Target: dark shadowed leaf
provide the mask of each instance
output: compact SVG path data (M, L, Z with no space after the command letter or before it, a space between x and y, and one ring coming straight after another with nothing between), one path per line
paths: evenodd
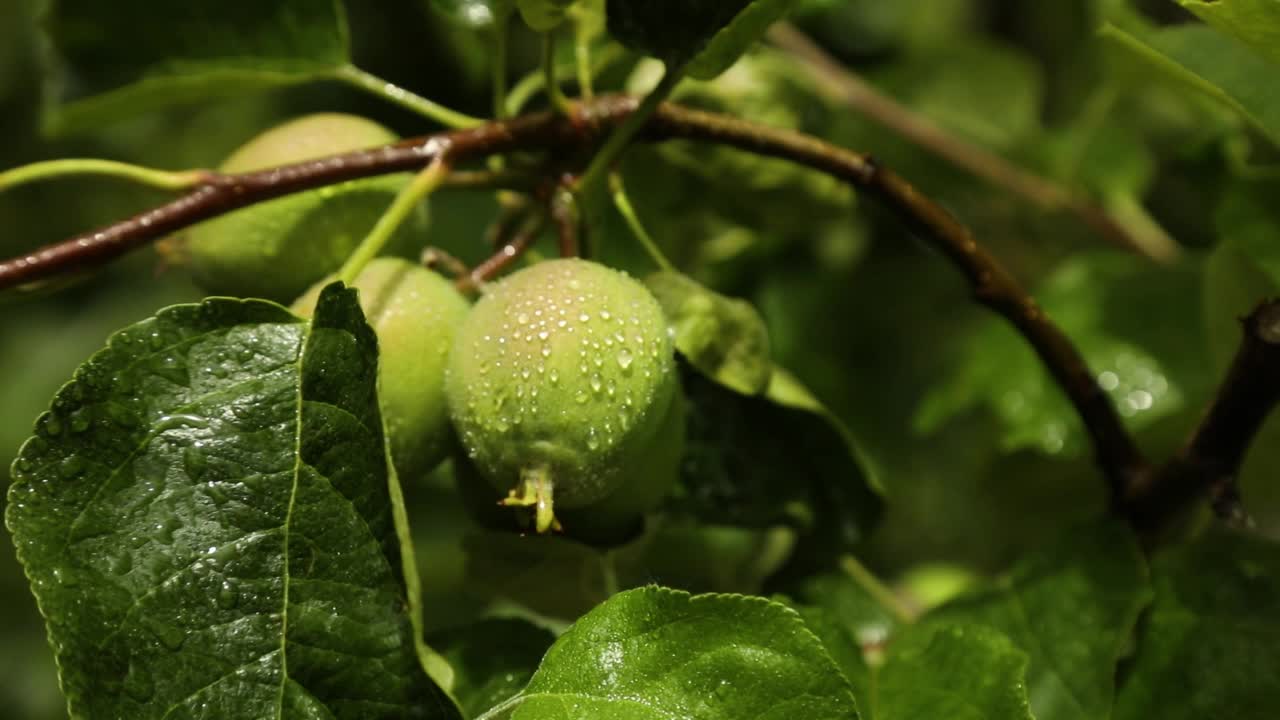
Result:
M1259 538L1214 531L1192 545L1178 548L1153 561L1151 573L1156 597L1138 640L1136 653L1123 670L1114 716L1115 720L1134 720L1157 717L1167 720L1262 720L1275 717L1276 699L1280 697L1280 545Z
M253 0L192 0L170 3L130 0L104 3L93 0L57 0L43 21L56 61L48 96L54 101L47 119L52 129L63 131L86 129L168 105L242 95L249 91L310 81L349 63L346 19L337 0L284 0L276 3Z
M171 308L114 336L57 395L15 463L7 521L46 618L72 712L84 717L454 718L457 711L423 671L427 652L416 639L413 588L399 539L408 532L393 508L400 493L389 466L376 395L376 341L351 292L335 285L324 292L313 324L307 324L272 303L221 299Z
M621 720L664 720L677 717L698 720L736 720L747 717L775 720L849 720L859 717L850 686L820 642L792 609L765 599L731 595L698 595L651 587L620 593L575 623L550 650L511 716L515 720L531 720L609 717Z
M768 335L763 319L750 303L720 295L685 275L675 272L660 272L647 277L644 282L661 304L674 335L676 349L700 372L722 385L745 395L756 395L766 391L772 374Z
M430 638L431 645L448 661L454 672L452 691L467 717L474 718L521 691L533 675L547 650L556 639L551 632L523 620L512 618L493 618L434 634Z
M796 4L796 0L608 0L607 15L609 31L625 45L660 59L670 68L687 66L691 75L701 79L710 79L721 73L762 36L768 26L783 16Z
M797 528L802 549L797 555L811 554L812 561L847 548L866 536L878 519L883 506L878 486L864 465L846 430L798 382L777 368L765 397L746 397L726 389L693 372L686 373L685 388L690 401L685 459L678 489L667 510L714 524L761 528L782 524Z

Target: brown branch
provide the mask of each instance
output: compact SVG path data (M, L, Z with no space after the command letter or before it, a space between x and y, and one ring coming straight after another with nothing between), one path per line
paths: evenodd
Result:
M547 112L515 120L408 140L382 148L359 151L246 174L211 174L208 181L182 197L118 223L0 263L0 290L6 289L103 264L155 240L199 222L253 204L289 194L359 178L421 169L447 150L455 163L529 147L549 148L580 143L584 131ZM475 180L475 175L464 175L463 180Z
M1091 437L1099 465L1110 483L1113 497L1118 503L1131 483L1146 473L1147 465L1105 392L1098 385L1083 358L1065 334L1042 312L1035 301L947 210L923 195L896 174L878 165L871 159L799 133L763 128L740 120L667 105L649 126L668 135L715 142L760 154L788 159L843 179L877 197L964 273L978 302L1004 317L1023 335L1070 399Z
M1069 211L1110 242L1160 261L1172 261L1180 252L1175 242L1160 230L1137 233L1099 206L1054 182L1013 164L999 155L959 138L880 91L839 62L803 33L783 22L770 29L768 37L777 46L801 61L811 69L811 76L820 91L956 167L1014 195L1020 196L1045 211Z
M1099 464L1117 499L1125 498L1130 485L1146 472L1146 465L1106 395L1098 387L1078 351L1011 276L949 212L867 157L803 134L764 127L730 117L663 104L649 121L642 136L644 140L687 139L722 144L763 155L787 159L842 179L879 198L962 271L969 280L977 300L1006 318L1024 335L1067 394L1091 435ZM636 99L613 95L577 105L569 117L545 113L405 142L379 150L363 151L259 173L223 177L167 205L93 233L38 251L31 256L0 264L0 289L105 261L193 223L259 201L344 180L419 168L445 151L455 163L516 150L579 148L594 143L638 108ZM532 231L509 241L494 257L474 270L468 282L481 283L510 262L537 233Z
M1243 340L1232 365L1215 398L1202 420L1177 456L1143 482L1132 488L1127 504L1134 526L1149 533L1158 533L1164 524L1200 499L1207 497L1220 517L1238 522L1244 519L1239 497L1237 478L1246 453L1264 422L1280 401L1280 300L1271 300L1262 304L1243 320Z

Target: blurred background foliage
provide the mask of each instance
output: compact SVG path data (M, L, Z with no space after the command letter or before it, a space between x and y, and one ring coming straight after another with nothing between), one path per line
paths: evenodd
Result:
M1173 237L1180 257L1163 266L1116 248L1072 213L1047 211L970 175L830 98L789 55L771 47L756 51L714 84L685 83L678 100L808 132L872 154L951 208L1027 284L1079 345L1151 457L1168 456L1197 420L1234 350L1237 318L1280 282L1280 159L1267 126L1201 94L1099 28L1107 22L1128 38L1176 39L1155 34L1197 21L1171 1L1071 0L1036 4L1015 0L809 0L793 21L872 85L963 142L986 148L1104 209L1129 229ZM723 293L751 299L766 317L777 362L795 373L849 425L888 495L887 513L860 556L889 579L917 576L920 567L996 572L1027 547L1101 510L1106 496L1078 423L1031 353L1011 331L971 303L959 274L868 201L805 171L729 151L674 145L636 150L626 162L626 176L638 212L677 265ZM332 109L371 116L407 136L431 130L417 116L337 84L316 84L147 114L74 135L51 138L40 133L42 58L34 0L0 0L0 169L53 157L96 156L172 168L209 167L266 126L299 114ZM64 287L0 297L0 374L9 379L0 406L0 466L6 466L53 393L111 332L168 305L201 297L187 279L146 250ZM361 67L455 108L485 115L489 55L481 35L451 25L421 0L348 3L354 57ZM25 187L0 195L0 254L11 256L146 208L162 196L104 180L70 180ZM14 720L64 717L42 624L12 551L0 554L0 707ZM412 493L436 628L475 613L458 538L468 525L446 479L416 482ZM432 201L432 229L425 241L473 262L485 254L483 235L497 208L488 194L447 193ZM1249 459L1242 491L1262 531L1280 535L1280 423L1272 421ZM602 258L640 274L652 269L617 217L609 216L600 231ZM726 531L723 538L696 538L748 563L762 554L755 541ZM643 88L647 69L619 62L601 79L602 87ZM517 74L537 66L537 38L517 31L510 64ZM647 567L637 573L661 580L662 569ZM582 563L564 548L564 563Z

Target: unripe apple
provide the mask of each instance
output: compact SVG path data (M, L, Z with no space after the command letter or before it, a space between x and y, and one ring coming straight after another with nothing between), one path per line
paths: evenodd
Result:
M652 294L636 280L599 264L576 259L546 261L520 271L497 283L473 308L459 332L449 362L446 388L451 418L476 473L506 497L504 504L535 507L536 527L541 533L559 525L557 517L590 517L596 508L608 508L608 514L640 513L655 506L676 476L683 437L683 413L672 345L661 309Z
M409 180L407 173L351 181L267 201L200 224L175 243L173 254L177 263L187 265L197 283L210 293L288 301L328 274L336 272ZM389 130L365 118L341 114L315 114L296 119L262 133L234 152L219 169L224 172L241 173L300 162L333 154L388 144L398 139ZM415 219L403 226L390 244L393 252L404 248L425 231L425 213L420 212Z
M371 261L354 282L367 321L377 333L379 348L379 400L390 441L394 465L403 477L415 477L427 473L447 455L452 445L444 386L446 363L458 329L469 310L469 304L446 278L400 258L379 258ZM294 303L294 312L310 318L322 288L333 279L322 280Z

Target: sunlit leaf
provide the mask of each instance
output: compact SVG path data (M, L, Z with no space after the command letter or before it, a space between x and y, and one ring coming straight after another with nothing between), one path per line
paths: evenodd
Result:
M645 284L660 302L673 333L676 349L698 370L722 385L746 395L761 394L768 386L772 372L767 329L760 315L750 303L716 293L685 275L675 272L660 272L645 278Z
M623 720L663 720L676 717L704 720L735 720L746 717L810 720L856 719L858 714L850 687L823 646L793 610L761 598L727 595L693 595L654 587L620 593L578 621L552 647L512 714L513 720L530 720L608 717Z

